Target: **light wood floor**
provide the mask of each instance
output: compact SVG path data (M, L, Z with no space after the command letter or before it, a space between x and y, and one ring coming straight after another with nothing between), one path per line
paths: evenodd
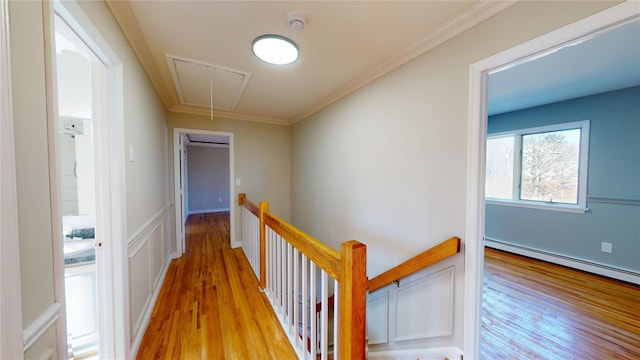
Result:
M485 276L483 292L483 302L481 354L483 359L640 359L640 287L630 284L487 248L485 256Z
M186 228L186 254L171 263L150 321L137 355L139 359L295 359L296 355L280 326L265 296L258 290L258 283L242 250L229 248L229 213L189 215Z

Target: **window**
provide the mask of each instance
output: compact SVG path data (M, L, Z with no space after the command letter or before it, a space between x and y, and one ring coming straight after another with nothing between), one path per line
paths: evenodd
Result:
M580 212L586 211L586 186L588 155L589 120L542 127L519 130L490 135L487 140L486 155L486 198L488 203Z

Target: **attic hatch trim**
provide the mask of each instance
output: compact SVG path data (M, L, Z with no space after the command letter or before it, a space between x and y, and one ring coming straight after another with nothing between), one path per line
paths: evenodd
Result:
M190 65L206 68L212 71L221 71L232 74L241 76L242 79L234 90L234 97L231 106L215 106L216 90L213 91L214 104L213 108L223 110L234 111L249 81L252 74L247 72L208 63L169 54L165 54L176 92L178 96L180 104L190 106L201 108L209 108L210 104L202 104L189 102L185 100L183 85L180 80L180 75L177 68L178 62ZM217 84L214 77L213 82L214 89Z

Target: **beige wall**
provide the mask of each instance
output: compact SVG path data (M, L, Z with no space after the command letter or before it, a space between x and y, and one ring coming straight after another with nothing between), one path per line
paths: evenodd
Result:
M290 127L243 121L238 121L215 118L212 122L208 117L202 116L173 113L169 113L168 120L169 131L172 135L174 128L198 129L215 131L230 132L234 134L234 176L241 179L241 186L235 186L235 193L231 195L235 200L239 192L245 192L249 199L256 202L263 200L270 201L270 209L273 213L286 220L290 219ZM172 153L169 157L171 199L173 203L173 158ZM238 210L235 220L236 232L239 242L241 218ZM175 251L175 232L173 232L172 250ZM170 148L173 149L173 136L170 136Z
M53 245L50 183L45 84L45 57L43 15L43 3L35 1L10 1L10 8L13 97L15 132L21 264L22 308L24 325L28 326L54 302ZM80 2L80 6L123 63L124 79L124 134L127 154L129 143L136 146L136 162L123 164L126 173L127 217L127 233L131 235L168 207L168 185L166 112L154 90L110 13L103 2ZM48 330L26 356L35 357L42 355L41 349L56 349L55 331ZM116 297L123 292L115 291ZM128 239L113 239L124 242Z
M29 325L54 302L54 295L52 247L52 225L50 199L46 101L45 89L43 24L42 4L38 2L17 2L11 1L10 8L13 102L19 222L23 318L24 326Z
M125 154L129 155L129 144L135 147L135 162L125 161L127 205L127 230L129 236L135 233L160 211L168 206L168 171L167 162L168 150L167 146L168 136L166 124L167 113L156 92L143 69L105 4L100 1L83 1L78 3L123 63L124 95L124 112Z
M292 220L295 225L336 249L341 241L355 239L368 245L368 273L371 277L451 236L465 237L466 139L469 65L475 62L613 5L609 2L521 2L434 49L305 120L294 125L292 131ZM461 254L434 267L434 271L451 265L455 266L454 289L453 336L435 337L418 344L410 342L398 343L394 347L454 346L462 349L464 270L464 256ZM418 311L416 321L429 321L429 311Z

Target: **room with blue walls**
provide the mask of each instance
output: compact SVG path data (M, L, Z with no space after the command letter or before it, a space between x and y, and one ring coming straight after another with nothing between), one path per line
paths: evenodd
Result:
M634 274L640 277L640 86L628 88L507 113L488 116L488 134L584 120L590 120L590 130L587 193L587 206L589 210L585 213L574 213L492 204L486 204L485 234L487 239L495 242L519 247ZM601 252L601 242L612 243L612 253Z

